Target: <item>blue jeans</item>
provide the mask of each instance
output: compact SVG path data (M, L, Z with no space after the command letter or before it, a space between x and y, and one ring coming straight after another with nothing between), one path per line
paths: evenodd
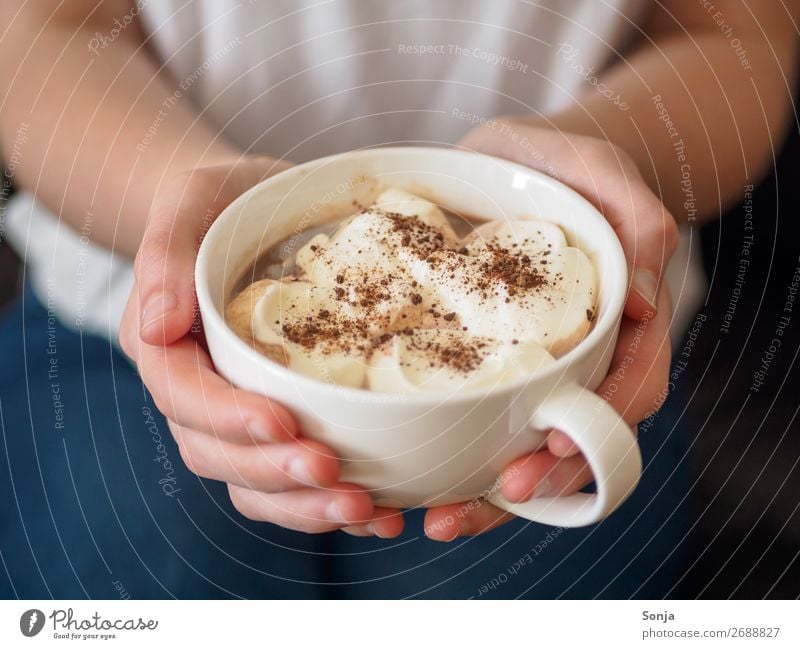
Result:
M70 331L52 317L27 288L0 320L0 433L0 598L397 598L416 597L439 598L659 598L678 594L672 589L683 565L683 545L688 527L687 500L688 478L678 396L673 393L642 440L646 468L640 486L630 500L610 519L589 528L565 530L517 520L487 534L446 544L428 541L422 533L422 511L409 511L404 535L394 540L354 538L340 532L313 536L247 520L232 508L223 484L195 477L184 467L167 427L133 368L107 341Z

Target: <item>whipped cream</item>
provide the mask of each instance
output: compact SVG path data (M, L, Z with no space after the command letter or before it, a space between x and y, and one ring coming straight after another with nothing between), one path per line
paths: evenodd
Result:
M236 332L260 351L303 374L335 384L384 392L448 392L489 387L530 375L576 345L592 327L597 292L595 267L581 250L569 246L561 229L554 224L531 220L486 222L460 241L443 212L433 203L397 188L381 192L375 203L341 222L332 234L314 236L295 256L296 277L257 281L230 303L225 315Z
M461 252L446 249L436 251L424 260L413 262L410 271L419 284L432 287L435 297L444 309L453 311L474 335L492 336L503 330L504 336L537 343L556 356L563 355L581 341L591 327L596 299L596 274L593 264L580 249L567 246L563 232L555 225L538 221L490 222L474 232Z
M407 273L407 266L413 259L424 258L434 251L456 245L457 238L445 215L435 204L398 189L391 189L380 193L376 203L342 222L333 235L318 234L296 253L295 263L302 275L314 284L327 286L360 283L388 278L390 282L412 284L413 278Z
M389 326L391 315L388 305L382 305L372 313L369 319L363 317L363 309L352 306L349 301L336 299L334 288L314 285L304 281L281 281L267 280L263 293L252 309L252 330L254 338L263 344L282 347L288 359L288 366L295 371L325 381L350 387L361 387L364 382L366 361L372 350L372 339L382 333Z
M506 341L491 337L477 336L453 329L422 329L409 333L395 335L372 354L366 374L368 389L381 392L400 393L433 392L452 392L470 389L485 389L528 376L554 363L555 359L541 346L532 342Z

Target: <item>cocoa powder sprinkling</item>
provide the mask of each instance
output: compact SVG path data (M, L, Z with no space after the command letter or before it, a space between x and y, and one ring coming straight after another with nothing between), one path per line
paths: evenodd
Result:
M307 314L303 313L303 301L288 307L295 315L279 327L286 340L309 350L314 349L327 353L354 353L368 355L397 335L405 336L410 351L420 352L431 365L465 373L474 372L483 362L492 348L484 339L461 334L469 329L457 323L458 336L446 336L434 342L424 337L415 337L415 327L424 313L418 307L425 301L416 281L383 271L374 274L337 272L332 288L315 287L315 290L332 290L333 306ZM506 304L519 292L535 291L549 283L543 255L531 256L516 250L516 242L507 248L495 242L473 251L465 246L449 248L441 231L416 217L371 207L364 211L383 220L376 225L374 242L380 244L379 255L411 254L434 269L443 269L451 280L464 281L469 292L476 291L486 299L500 295ZM434 327L448 327L447 323L455 323L458 314L435 303L425 305L426 318L433 318ZM325 258L325 246L311 245L310 249L321 262L331 264ZM389 314L399 306L403 311L395 324L389 321ZM351 250L349 254L373 253L361 243L361 249ZM587 309L587 319L592 320L595 314ZM388 305L393 300L406 300L405 305L401 302Z
M412 338L406 341L407 348L412 352L417 352L426 358L430 367L446 367L455 371L465 373L473 372L482 364L490 350L489 344L481 339L451 337L444 342Z

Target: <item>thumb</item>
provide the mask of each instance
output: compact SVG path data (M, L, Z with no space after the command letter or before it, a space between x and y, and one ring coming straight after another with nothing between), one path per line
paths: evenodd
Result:
M606 213L624 249L630 269L630 286L624 310L626 316L637 320L646 317L650 318L658 309L658 297L666 280L664 273L679 241L678 229L674 219L663 204L642 181L630 184L627 188L628 194L623 200L633 206L626 215L620 205ZM613 204L614 199L607 199L605 204Z
M199 169L183 173L172 179L156 197L135 263L135 271L138 288L139 336L147 344L162 345L174 342L189 332L197 316L194 288L194 266L198 247L204 233L224 208L242 193L268 176L286 168L287 164L270 158L249 158L237 163Z

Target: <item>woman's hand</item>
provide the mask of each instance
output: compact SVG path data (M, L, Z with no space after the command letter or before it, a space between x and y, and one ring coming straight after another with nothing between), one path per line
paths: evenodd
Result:
M607 378L598 390L630 425L634 426L659 408L665 397L671 354L669 335L671 304L668 292L662 285L663 272L677 244L678 232L674 219L646 184L632 159L620 148L599 139L498 119L472 131L459 144L464 148L512 160L551 175L579 192L602 212L614 229L624 248L630 271L631 282L616 350ZM518 459L503 472L502 494L511 502L522 502L532 497L569 495L592 481L591 470L570 439L558 430L548 436L547 448ZM425 521L426 535L437 540L451 540L459 536L479 534L512 519L511 515L483 501L467 507L459 504L429 509Z
M397 511L373 507L370 496L355 485L339 483L339 462L332 451L320 443L304 438L291 414L285 408L260 395L237 389L217 374L200 336L193 282L195 257L202 235L227 204L261 180L284 169L288 165L266 157L250 157L228 164L189 171L172 179L156 197L135 264L136 284L124 313L119 340L125 353L134 361L159 410L165 414L186 465L199 476L227 482L233 505L246 517L312 533L343 528L356 535L397 536L402 530L402 517Z

